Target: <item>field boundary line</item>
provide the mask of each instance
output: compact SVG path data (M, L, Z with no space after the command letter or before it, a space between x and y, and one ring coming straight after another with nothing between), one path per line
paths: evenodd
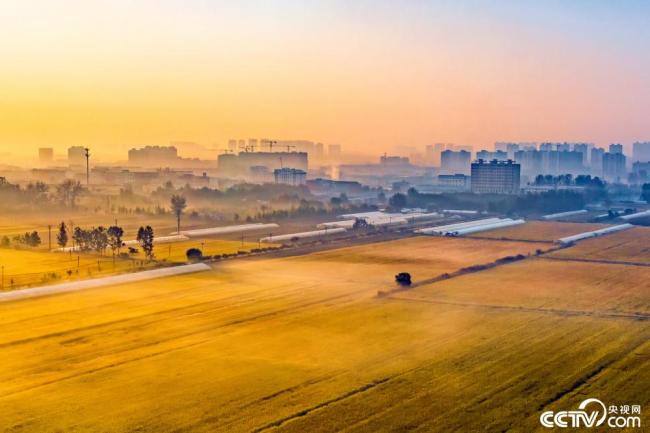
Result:
M551 314L563 316L576 316L593 317L609 319L621 319L641 321L645 321L650 320L650 314L638 313L612 313L593 311L572 310L547 308L539 308L493 304L471 303L444 301L429 299L422 299L403 297L390 295L385 297L388 299L408 302L436 304L497 310L507 310L517 312Z
M614 265L621 265L641 267L650 267L650 263L638 262L623 261L604 259L593 259L573 257L563 257L545 256L541 257L548 260L563 261L577 262L592 263L609 264Z
M9 292L0 293L0 302L6 302L33 298L102 287L119 284L125 284L142 281L166 277L206 271L212 268L204 263L193 264L169 267L145 271L110 276L78 281L11 291Z

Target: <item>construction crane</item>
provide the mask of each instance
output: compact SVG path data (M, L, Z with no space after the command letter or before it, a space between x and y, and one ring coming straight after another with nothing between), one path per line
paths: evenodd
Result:
M274 144L277 144L277 141L273 140L269 140L269 151L272 152L273 152L273 148Z
M297 146L288 144L286 145L287 149L287 152L291 152L291 148L295 148Z

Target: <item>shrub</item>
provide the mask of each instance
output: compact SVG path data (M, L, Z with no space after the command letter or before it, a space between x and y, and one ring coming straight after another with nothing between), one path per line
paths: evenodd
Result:
M192 261L198 261L202 259L203 258L203 254L201 250L197 248L191 248L186 251L187 260Z

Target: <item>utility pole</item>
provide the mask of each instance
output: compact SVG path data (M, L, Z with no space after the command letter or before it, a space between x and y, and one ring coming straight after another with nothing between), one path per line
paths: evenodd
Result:
M90 153L89 148L85 148L85 154L87 170L86 169L87 173L87 186L89 186L89 163Z

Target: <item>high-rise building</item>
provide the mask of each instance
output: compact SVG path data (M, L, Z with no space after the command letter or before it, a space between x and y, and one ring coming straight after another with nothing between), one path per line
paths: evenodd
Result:
M471 157L471 153L464 150L456 151L446 150L441 153L441 174L464 174L468 175L470 173Z
M650 141L646 142L637 142L633 143L633 162L650 162Z
M133 148L128 151L128 164L146 167L151 167L168 166L173 165L179 161L178 152L176 146L147 146L138 149Z
M67 154L68 164L71 167L85 167L86 165L85 148L82 146L73 146L68 148Z
M314 144L314 155L313 155L315 159L322 159L324 156L324 144L320 142L318 142Z
M251 171L251 167L266 167L271 172L276 169L285 168L293 168L305 171L308 169L308 154L304 152L241 152L238 154L223 154L218 156L218 168L222 176L247 176Z
M603 177L603 156L606 151L602 148L597 148L593 147L591 151L591 155L590 162L591 172L592 176Z
M507 194L515 194L519 192L520 188L520 165L511 160L505 161L498 161L494 160L489 162L479 160L471 164L471 192L478 193Z
M283 168L279 169L275 169L274 174L275 184L283 184L296 186L299 185L304 185L306 182L306 173L304 170L289 168Z
M616 182L621 182L625 179L626 175L626 157L621 153L617 153L607 152L603 154L603 175L606 180Z
M623 154L623 145L621 144L610 144L609 147L609 153L616 154Z
M522 178L527 181L532 181L537 175L544 174L543 169L543 151L532 149L534 150L520 150L515 153L515 161L520 164L520 173Z
M508 152L500 150L496 150L492 152L486 150L482 150L477 153L476 158L480 160L488 161L495 160L500 160L504 161L509 159L508 156Z
M331 144L329 145L328 146L328 157L332 159L336 159L340 158L342 153L342 149L340 144Z
M50 164L53 162L54 156L54 152L52 148L39 148L38 152L39 156L39 162L42 164Z

